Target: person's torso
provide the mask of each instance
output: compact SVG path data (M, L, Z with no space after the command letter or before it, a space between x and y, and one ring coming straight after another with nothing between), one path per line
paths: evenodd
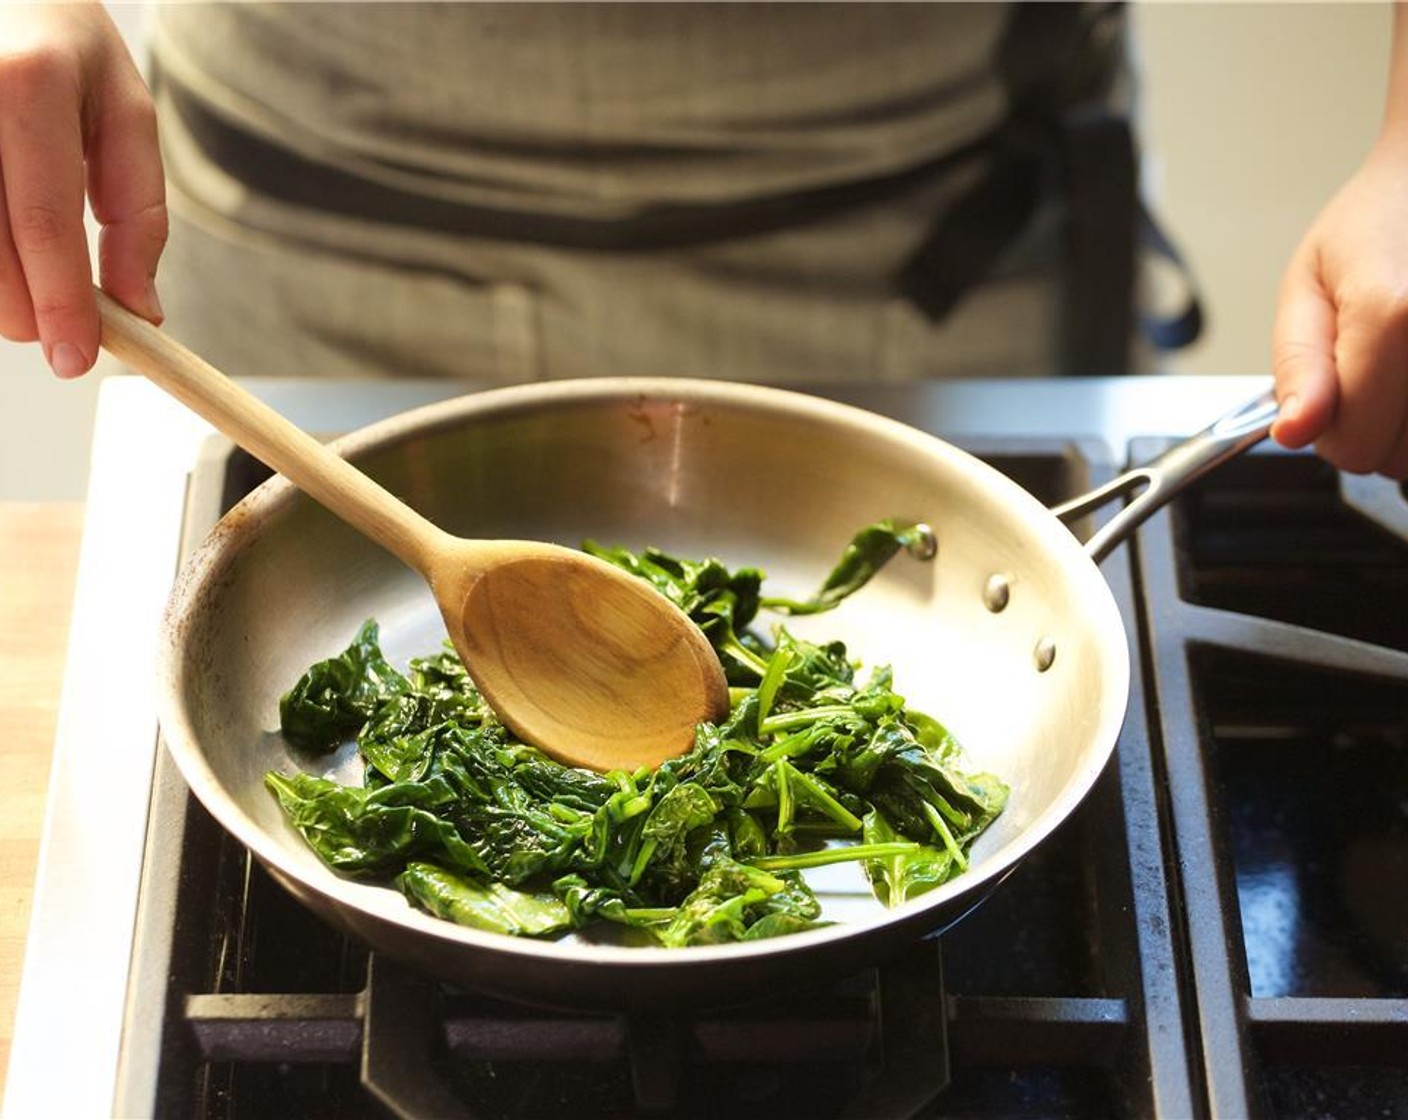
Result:
M723 203L878 178L942 156L991 131L1002 120L1006 98L994 64L1010 12L1001 4L595 4L165 4L159 10L153 53L161 70L235 124L304 156L401 189L462 203L600 218L626 217L659 205Z

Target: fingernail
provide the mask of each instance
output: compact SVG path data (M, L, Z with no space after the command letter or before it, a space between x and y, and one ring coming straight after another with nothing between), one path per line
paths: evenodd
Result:
M1285 420L1293 420L1299 415L1301 408L1301 401L1297 394L1291 393L1279 403L1278 412L1278 419Z
M49 359L52 370L59 379L69 380L79 377L89 369L90 364L83 354L73 343L61 342L52 347Z
M159 323L165 318L154 281L148 281L143 297L143 309L146 317L155 323Z

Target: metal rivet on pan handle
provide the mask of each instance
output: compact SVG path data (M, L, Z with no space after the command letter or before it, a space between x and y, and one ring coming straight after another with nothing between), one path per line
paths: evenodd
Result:
M1054 662L1056 655L1056 643L1051 637L1042 637L1036 644L1033 653L1034 663L1038 672L1043 673L1050 669Z
M913 527L915 536L907 546L908 553L916 559L925 561L933 559L937 553L937 538L934 530L928 523L918 522Z
M985 584L983 592L983 603L991 613L999 613L1007 607L1010 601L1011 581L1010 577L1004 573L995 573L989 577Z

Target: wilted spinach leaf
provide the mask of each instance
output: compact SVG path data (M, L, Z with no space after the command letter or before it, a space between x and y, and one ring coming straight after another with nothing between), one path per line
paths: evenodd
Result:
M412 661L403 675L385 661L374 621L367 621L344 652L310 668L280 703L284 734L304 751L330 751L353 739L366 770L362 787L301 773L265 776L291 823L328 865L345 874L394 881L414 905L452 921L506 934L545 937L602 920L669 947L761 938L815 927L821 908L800 871L844 859L860 861L880 900L894 907L943 883L966 867L967 848L1001 811L1008 791L999 779L963 769L959 745L938 720L909 708L884 666L861 682L843 644L805 642L779 626L766 637L747 629L762 606L796 614L827 610L853 592L921 531L883 521L859 532L816 596L806 601L762 598L760 570L588 544L587 550L645 579L687 612L707 632L733 684L731 712L721 724L700 724L693 749L653 770L597 774L564 766L513 738L484 702L451 648Z
M406 680L387 663L378 644L379 628L375 620L368 620L342 655L313 665L280 702L280 717L282 733L295 745L311 751L328 749L358 730L373 715L384 698L401 693L408 687Z
M947 881L954 875L954 858L948 850L927 845L914 845L909 850L896 851L886 856L864 860L863 866L878 898L887 906L893 908ZM877 809L865 817L863 836L867 845L894 845L900 837Z
M514 890L496 882L484 884L451 873L432 864L416 862L408 865L396 881L406 895L429 912L463 925L510 935L541 936L569 928L572 918L566 906L550 894L531 894Z
M840 559L815 595L810 600L800 601L784 598L764 598L761 603L766 608L796 615L815 614L830 610L863 586L902 549L920 549L926 541L927 528L911 523L898 523L889 518L859 530L845 549Z

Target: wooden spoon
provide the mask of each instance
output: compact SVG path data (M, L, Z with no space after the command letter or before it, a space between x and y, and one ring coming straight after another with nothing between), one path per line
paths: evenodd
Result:
M584 553L549 543L460 539L444 532L169 336L98 291L103 346L118 359L142 373L341 518L377 542L423 576L432 589L450 637L473 680L503 722L520 737L566 763L603 771L654 765L691 747L697 722L722 718L728 711L728 692L720 664L706 638L681 610L640 579Z

